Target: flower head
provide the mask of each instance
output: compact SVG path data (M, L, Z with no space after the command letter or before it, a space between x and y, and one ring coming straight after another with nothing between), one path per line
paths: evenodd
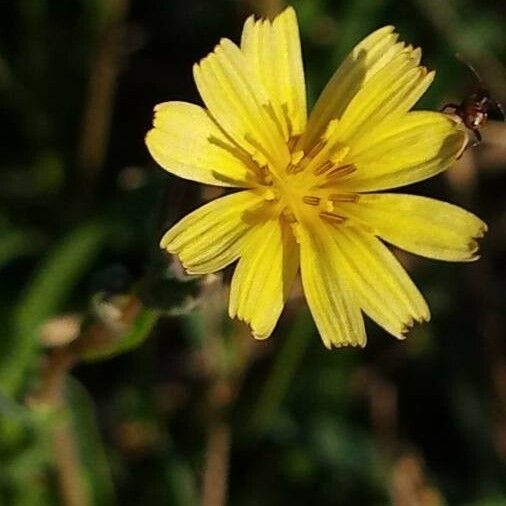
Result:
M412 253L447 261L469 261L476 258L477 245L474 239L482 236L487 226L475 216L455 206L420 196L375 192L407 185L436 175L451 165L466 146L466 132L450 117L438 112L409 111L430 85L435 75L420 64L421 50L400 42L391 25L373 32L353 49L325 88L308 119L307 114L305 84L296 14L290 7L272 21L249 18L245 23L240 47L225 38L194 69L195 81L206 108L182 102L166 102L155 107L154 128L147 134L146 144L157 163L173 174L202 183L241 189L207 204L185 217L163 236L161 247L177 255L190 274L213 273L238 260L230 290L229 315L247 322L256 338L266 338L272 333L299 269L305 295L325 346L364 345L366 341L362 311L395 336L402 339L415 321L429 320L428 305L398 261L380 239Z

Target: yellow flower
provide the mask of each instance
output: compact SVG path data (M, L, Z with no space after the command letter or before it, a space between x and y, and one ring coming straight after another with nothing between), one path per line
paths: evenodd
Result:
M194 68L194 78L206 108L182 102L166 102L155 107L154 128L147 134L146 143L154 159L171 174L210 185L242 189L211 202L186 216L163 236L161 247L178 256L189 274L214 273L239 259L231 284L229 314L248 323L256 338L266 338L272 333L299 269L305 296L325 346L366 345L362 311L395 337L402 338L415 321L429 320L428 305L398 261L379 238L404 250L431 258L450 261L470 261L476 259L477 244L474 239L482 236L487 226L475 216L455 206L427 198L395 193L369 193L406 185L434 176L450 166L466 146L466 132L447 115L428 111L408 112L433 81L434 73L419 65L422 51L400 42L391 25L377 30L357 45L336 71L307 119L305 84L296 14L290 7L272 21L247 19L239 47L226 38Z

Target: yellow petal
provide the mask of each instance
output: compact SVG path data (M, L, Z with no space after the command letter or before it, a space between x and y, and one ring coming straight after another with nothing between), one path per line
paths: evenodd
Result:
M204 109L196 105L183 102L168 102L157 105L155 109L154 128L147 133L146 140L147 147L154 159L166 170L180 177L207 184L222 186L247 187L255 186L256 178L255 167L240 149L229 141Z
M404 269L389 250L374 236L357 228L345 227L340 226L334 230L332 235L339 249L339 261L342 265L356 295L358 302L365 313L391 334L398 338L402 339L414 320L419 321L428 321L430 317L429 309L424 299Z
M418 111L409 113L392 122L388 122L383 127L361 137L351 145L351 150L347 158L358 170L350 175L347 181L342 180L344 186L351 191L374 191L399 187L429 178L448 168L455 160L466 141L466 134L450 117L437 112Z
M330 226L317 228L319 224L315 223L310 232L302 228L300 238L301 274L304 291L308 304L324 344L327 348L345 346L365 346L366 340L363 318L357 300L338 260L338 249L330 234Z
M229 40L223 39L214 51L194 67L194 76L200 94L211 114L223 130L240 146L252 155L260 164L269 162L272 166L285 167L289 160L289 153L280 126L269 111L269 98L266 91L249 66L244 55L236 45Z
M321 138L331 120L340 118L353 98L364 84L380 69L404 49L404 45L397 42L398 35L392 31L395 29L391 26L386 26L372 33L358 44L350 53L334 74L320 96L311 113L306 132L301 140L300 147L306 150Z
M471 261L478 258L476 254L478 247L475 239L483 236L487 228L485 223L474 215L456 206L443 202L419 196L396 194L361 194L358 202L346 204L343 210L349 215L371 229L373 233L400 248L410 252L431 258L449 261Z
M299 135L304 132L307 118L306 95L300 40L296 14L293 8L289 7L285 10L272 21L266 20L255 21L253 17L248 18L245 24L241 41L241 48L253 72L268 93L272 107L282 126L285 139Z
M250 235L234 274L231 286L229 309L229 314L231 318L237 317L249 324L255 337L261 339L269 337L275 326L291 288L299 266L299 260L298 247L290 230L277 219L272 219L257 227Z
M414 105L429 86L435 77L433 72L428 73L424 67L418 66L419 51L406 49L395 57L365 83L349 103L339 122L338 137L340 142L351 144L361 136L375 128L380 128L383 121L407 112Z
M161 248L178 255L187 272L191 274L204 274L218 271L234 261L239 257L247 234L258 223L257 214L266 202L252 191L246 190L219 198L199 208L182 219L163 236L160 244Z

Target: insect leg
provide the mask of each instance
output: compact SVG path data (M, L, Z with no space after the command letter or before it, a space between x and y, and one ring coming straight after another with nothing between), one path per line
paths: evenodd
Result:
M471 148L473 148L479 145L482 141L482 136L479 130L477 129L472 129L473 135L474 133L475 138L474 142L470 145L469 144L468 149Z

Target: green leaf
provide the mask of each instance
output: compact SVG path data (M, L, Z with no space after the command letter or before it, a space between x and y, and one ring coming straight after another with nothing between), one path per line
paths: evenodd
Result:
M13 314L10 339L3 338L4 355L0 365L0 390L11 395L20 388L25 377L27 368L32 364L39 346L38 331L41 325L50 317L61 311L70 293L86 272L94 260L106 237L107 226L99 223L88 223L70 232L64 240L47 255L24 292Z

